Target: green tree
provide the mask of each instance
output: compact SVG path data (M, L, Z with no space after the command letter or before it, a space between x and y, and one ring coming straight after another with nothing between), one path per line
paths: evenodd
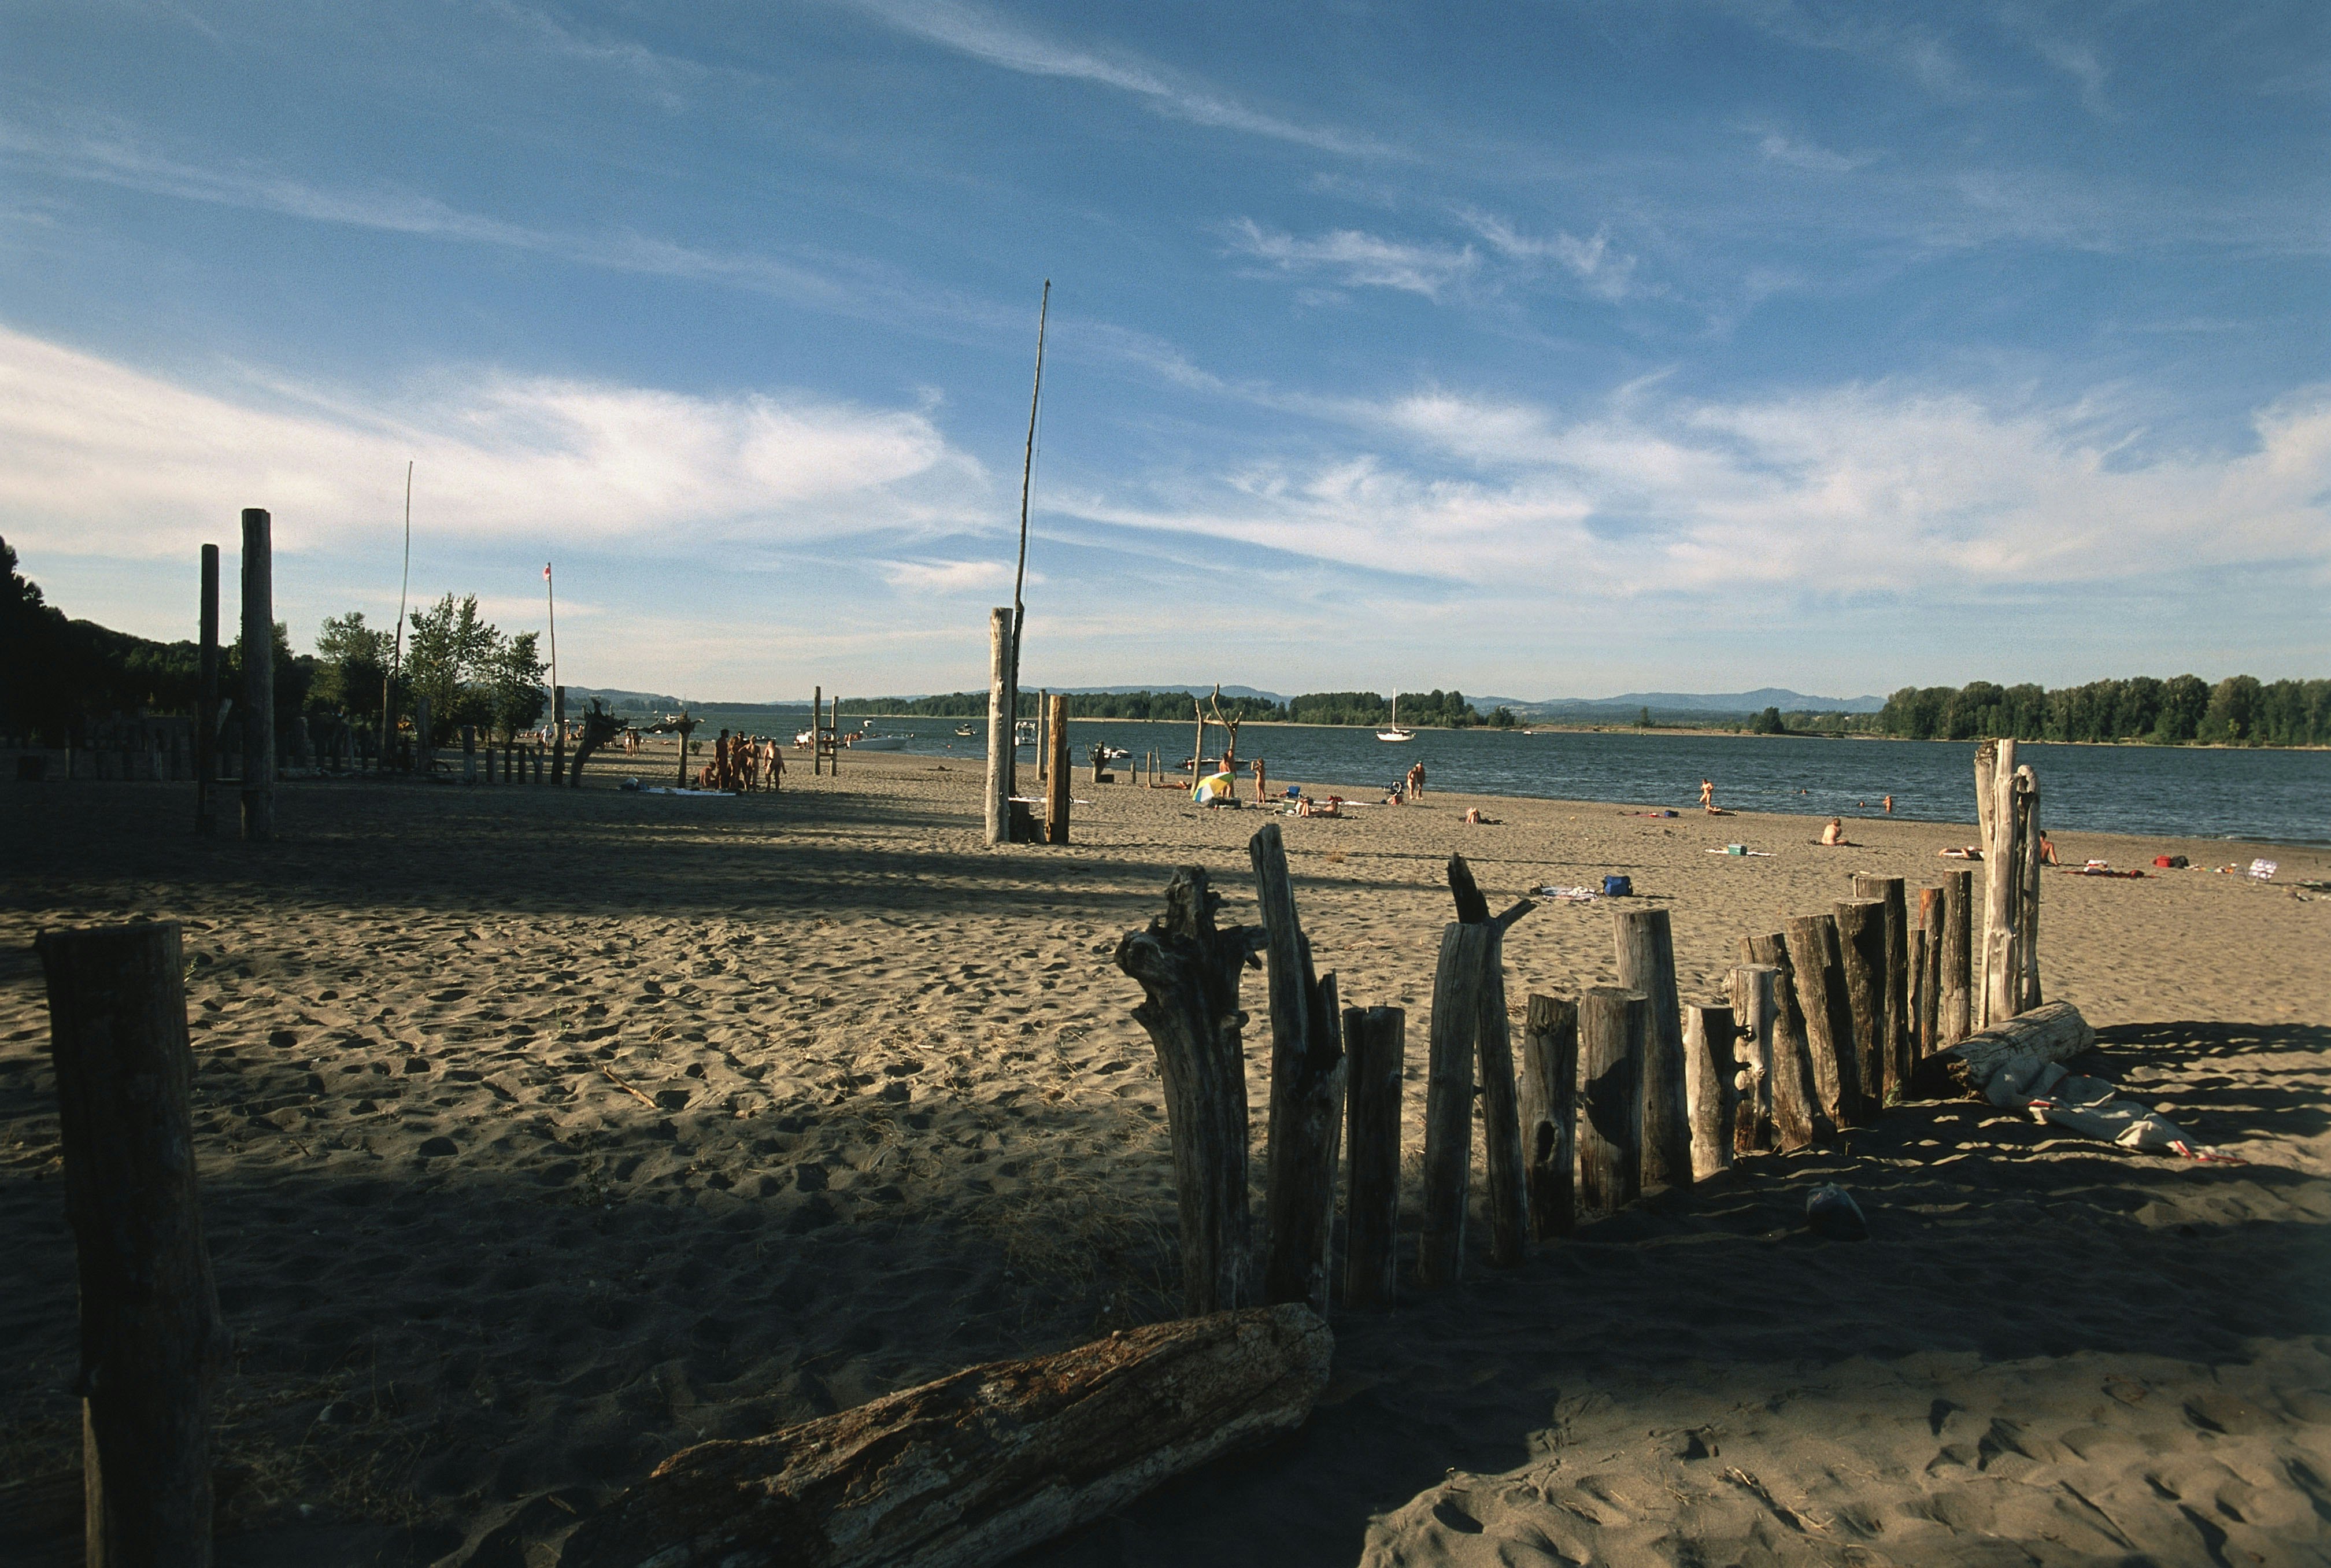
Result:
M1776 706L1768 706L1754 717L1751 727L1752 732L1760 735L1784 735L1787 733L1786 726L1780 711Z
M2194 739L2209 702L2210 689L2198 677L2184 673L2164 683L2153 738L2163 744L2183 744Z
M317 676L309 694L313 703L323 709L359 717L376 717L380 709L383 684L393 657L393 632L366 626L362 611L352 611L343 616L324 618L317 640Z
M2253 677L2243 675L2226 678L2212 689L2194 735L2197 739L2213 744L2240 745L2253 742L2252 726L2260 707L2260 683Z
M489 724L492 717L490 692L493 666L501 643L498 631L480 617L474 594L457 600L450 592L433 606L411 612L405 672L416 703L424 698L431 704L432 727L442 737L461 724Z
M1489 727L1506 729L1517 727L1518 720L1509 708L1501 705L1493 709L1487 722Z
M487 681L491 725L507 739L538 724L548 699L542 682L547 667L538 652L538 633L529 631L503 639L491 663Z

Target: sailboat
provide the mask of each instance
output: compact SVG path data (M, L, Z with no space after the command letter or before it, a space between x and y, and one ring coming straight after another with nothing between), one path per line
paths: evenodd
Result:
M1390 727L1375 731L1375 738L1382 742L1410 742L1415 739L1415 731L1400 727L1397 720L1397 694L1394 695L1392 706L1392 721Z

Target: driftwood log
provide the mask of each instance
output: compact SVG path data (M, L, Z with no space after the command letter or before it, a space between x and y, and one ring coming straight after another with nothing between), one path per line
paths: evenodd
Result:
M1994 1073L2013 1058L2033 1056L2050 1061L2066 1061L2094 1047L2097 1033L2071 1003L2060 1002L2046 1004L1980 1031L1921 1064L1921 1072L1914 1086L1921 1092L1938 1097L1957 1093L1980 1095Z
M1301 1424L1327 1379L1334 1336L1308 1308L1292 1303L1141 1327L1055 1355L989 1364L753 1440L709 1441L677 1453L567 1539L560 1568L633 1568L717 1564L723 1568L984 1568L1108 1514L1160 1483L1242 1445Z
M1273 1041L1266 1163L1264 1302L1303 1301L1323 1314L1329 1305L1331 1236L1347 1076L1334 975L1316 976L1309 943L1300 929L1280 827L1270 822L1251 837L1250 847L1265 940L1268 993ZM1062 741L1054 784L1065 791L1065 745ZM1065 712L1065 698L1057 699L1056 718Z
M1527 1168L1527 1204L1533 1240L1548 1241L1567 1234L1575 1228L1576 1212L1575 1120L1578 1071L1578 1007L1575 1001L1533 993L1527 1002L1519 1108Z
M1166 891L1166 909L1143 931L1126 934L1114 952L1117 966L1142 984L1146 999L1133 1012L1156 1050L1166 1102L1178 1202L1185 1315L1196 1316L1245 1305L1251 1297L1247 1163L1249 1128L1242 1032L1246 1018L1237 1002L1241 975L1261 936L1242 927L1216 930L1213 916L1221 902L1200 866L1176 870Z

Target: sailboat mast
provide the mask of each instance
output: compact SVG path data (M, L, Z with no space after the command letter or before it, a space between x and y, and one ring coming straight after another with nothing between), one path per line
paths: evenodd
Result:
M1034 444L1041 396L1043 348L1048 315L1050 280L1045 280L1040 307L1039 335L1027 439L1023 460L1023 481L1021 508L1017 563L1015 568L1010 689L1004 718L1014 727L1013 755L1016 771L1016 733L1022 636L1024 626L1024 603L1023 599Z

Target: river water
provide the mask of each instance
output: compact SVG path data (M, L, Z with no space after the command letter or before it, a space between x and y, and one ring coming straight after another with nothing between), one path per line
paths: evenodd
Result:
M1419 730L1413 743L1383 744L1368 729L1249 724L1241 730L1240 761L1264 757L1270 782L1356 796L1392 784L1414 761L1425 764L1429 787L1470 793L1697 808L1701 778L1715 782L1717 803L1740 810L1853 817L1880 814L1880 797L1891 794L1897 817L1968 823L1974 820L1973 743L1600 732ZM2042 821L2052 827L2121 833L2256 840L2298 844L2331 844L2331 751L2049 745L2022 743L2018 759L2033 765L2042 786ZM1140 757L1154 749L1171 765L1188 755L1195 725L1072 720L1071 755L1080 765L1092 744L1126 747ZM956 736L956 720L903 718L873 721L878 732L908 736L910 753L975 758L985 754L981 738Z

